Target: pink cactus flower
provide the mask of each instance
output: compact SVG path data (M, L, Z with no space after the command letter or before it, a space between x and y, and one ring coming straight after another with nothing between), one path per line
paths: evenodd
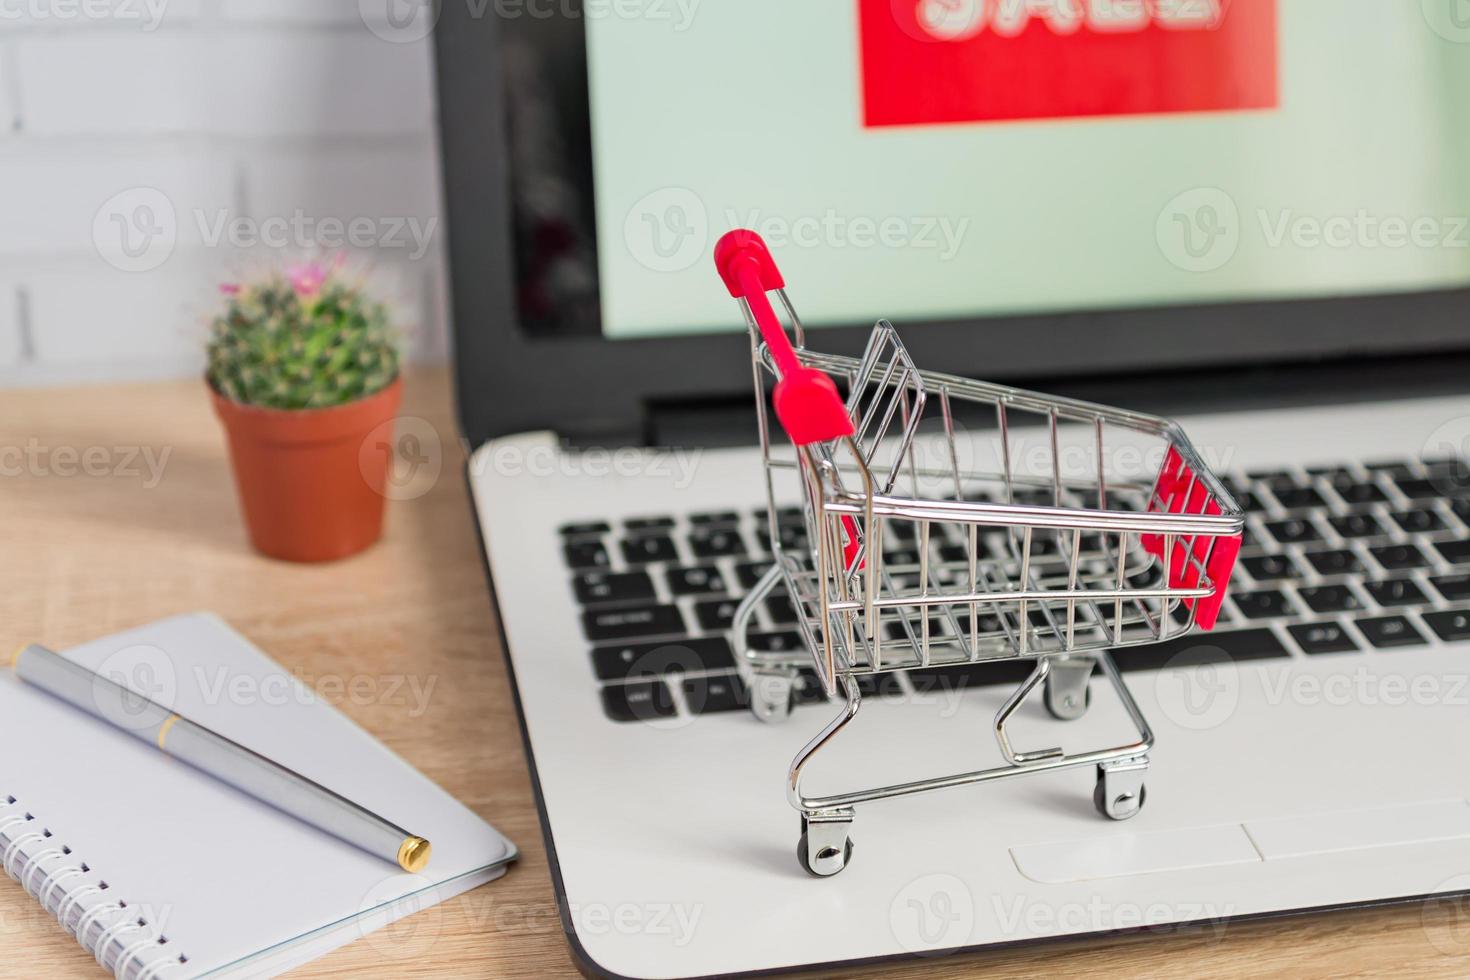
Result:
M228 296L235 296L239 294L242 288L240 284L236 283L221 283L219 289L222 294Z
M324 267L321 263L315 261L292 266L287 269L287 276L295 292L302 297L309 297L315 295L322 285L329 274L330 270Z

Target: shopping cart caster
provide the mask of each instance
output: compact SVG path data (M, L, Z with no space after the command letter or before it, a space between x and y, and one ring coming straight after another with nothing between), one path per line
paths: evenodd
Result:
M1044 703L1048 712L1056 719L1067 721L1078 719L1085 715L1091 700L1089 681L1096 661L1090 657L1073 658L1053 658L1045 681Z
M803 869L813 877L830 877L844 870L851 860L853 845L849 832L854 815L851 809L826 813L802 814L801 821L802 831L797 848L797 858Z
M1137 815L1146 801L1146 789L1143 778L1148 766L1147 758L1135 758L1112 763L1099 764L1093 798L1095 807L1101 815L1113 820L1127 820Z
M750 688L751 701L750 705L752 713L759 719L766 722L781 722L789 717L795 699L798 674L795 669L780 669L758 668L753 673Z

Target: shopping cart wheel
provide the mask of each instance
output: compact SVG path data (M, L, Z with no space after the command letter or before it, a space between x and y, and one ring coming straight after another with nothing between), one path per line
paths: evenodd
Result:
M801 815L802 830L797 847L798 862L807 873L815 877L830 877L845 869L851 859L854 845L848 833L852 820L851 810L832 814Z
M1146 759L1133 759L1118 763L1105 763L1098 766L1093 798L1095 807L1101 815L1113 820L1127 820L1137 815L1146 801L1146 788L1143 779L1148 764Z

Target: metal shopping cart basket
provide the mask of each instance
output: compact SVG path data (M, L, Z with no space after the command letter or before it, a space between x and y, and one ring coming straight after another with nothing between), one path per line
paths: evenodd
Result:
M787 799L802 816L797 859L814 876L835 875L850 862L853 810L859 804L1008 777L1096 766L1095 806L1108 819L1132 818L1142 807L1152 733L1107 651L1213 628L1241 544L1242 510L1175 424L1169 420L917 369L892 325L879 320L860 359L812 352L769 250L754 232L735 230L720 239L715 264L749 326L774 564L743 601L732 624L734 647L752 675L752 711L766 722L785 718L802 677L843 702L838 715L799 751L788 769ZM1005 660L1035 661L1031 670L994 716L994 731L1004 766L818 797L802 793L803 769L858 713L867 676ZM1039 687L1050 714L1065 721L1085 714L1095 667L1107 679L1139 735L1128 744L1068 754L1059 748L1018 752L1007 735L1007 721ZM805 649L751 643L754 612L784 586ZM987 468L970 459L976 441L956 432L978 410L994 428L995 464ZM772 407L791 444L774 439L765 398L770 384ZM1109 451L1140 461L1130 479ZM769 298L776 294L795 340L794 347Z

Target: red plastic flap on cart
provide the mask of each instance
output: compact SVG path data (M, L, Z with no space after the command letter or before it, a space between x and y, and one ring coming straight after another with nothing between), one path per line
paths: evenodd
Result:
M1205 575L1215 586L1213 594L1199 599L1184 599L1186 606L1195 610L1195 623L1202 630L1211 630L1216 625L1228 583L1241 547L1241 537L1200 536L1174 540L1170 555L1164 556L1164 535L1146 534L1140 536L1141 545L1148 552L1166 562L1169 588L1193 588L1199 584L1201 564ZM1218 515L1223 511L1173 447L1166 453L1148 510L1158 513Z

